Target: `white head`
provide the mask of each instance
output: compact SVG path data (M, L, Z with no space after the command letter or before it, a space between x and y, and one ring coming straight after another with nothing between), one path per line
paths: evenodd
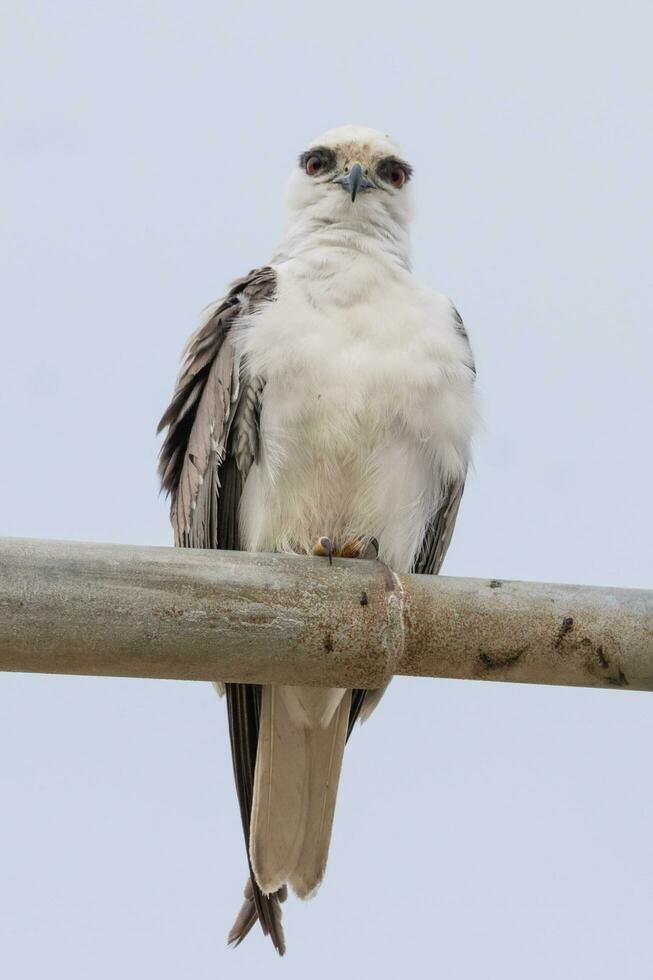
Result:
M387 243L393 252L407 252L407 234L412 214L411 166L403 157L399 148L388 136L370 128L350 125L328 131L313 141L300 156L291 176L288 190L289 236L327 230L350 232Z

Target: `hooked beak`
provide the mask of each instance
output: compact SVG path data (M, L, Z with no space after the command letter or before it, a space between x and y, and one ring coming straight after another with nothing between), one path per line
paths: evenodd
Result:
M334 178L333 182L341 185L347 192L351 193L351 201L355 201L358 191L372 188L376 185L364 174L360 164L354 164L351 168L349 172Z

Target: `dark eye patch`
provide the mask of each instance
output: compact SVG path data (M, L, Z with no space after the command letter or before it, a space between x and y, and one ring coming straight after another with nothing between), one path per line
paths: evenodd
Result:
M318 157L322 164L320 169L320 173L326 173L334 169L336 165L336 155L334 151L327 147L315 147L305 151L299 157L299 165L301 169L306 170L306 166L310 157Z
M380 161L376 168L376 172L379 178L389 183L392 183L392 174L398 168L404 171L406 182L411 178L413 171L412 166L406 162L396 157L387 157Z

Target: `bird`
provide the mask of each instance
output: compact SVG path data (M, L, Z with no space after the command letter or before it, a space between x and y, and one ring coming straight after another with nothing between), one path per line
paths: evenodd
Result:
M223 298L208 308L186 348L170 404L160 420L158 432L165 430L159 458L160 484L169 497L176 546L317 555L332 562L343 557L384 562L397 573L438 574L452 536L471 459L471 446L478 419L474 360L464 322L450 299L418 281L411 272L410 249L414 172L395 140L379 131L355 124L330 130L308 144L294 164L287 189L287 227L269 261L231 284ZM215 686L226 695L232 760L249 867L243 902L227 942L237 947L258 921L281 956L286 948L280 910L290 888L301 900L315 895L325 873L344 748L356 721L368 718L384 691L229 683Z

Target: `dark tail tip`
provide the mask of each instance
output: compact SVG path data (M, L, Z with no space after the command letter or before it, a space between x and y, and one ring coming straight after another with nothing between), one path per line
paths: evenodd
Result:
M259 918L264 935L269 935L272 942L279 955L283 956L286 951L285 939L282 924L282 912L280 903L286 900L287 890L285 886L275 893L269 896L264 895L249 877L244 890L244 901L227 938L227 944L234 949L244 940Z

